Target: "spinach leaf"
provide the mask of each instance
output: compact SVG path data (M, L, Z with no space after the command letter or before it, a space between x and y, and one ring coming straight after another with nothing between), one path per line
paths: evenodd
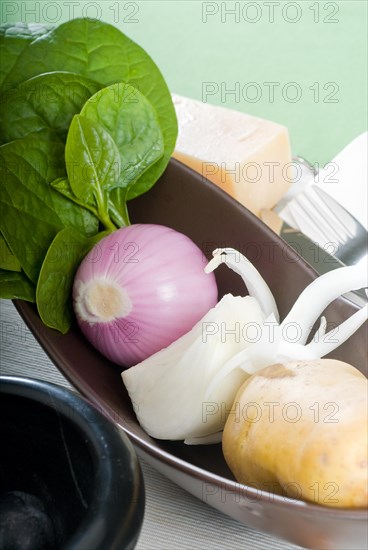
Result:
M107 229L116 229L108 216L108 194L111 189L118 185L119 176L121 167L119 151L113 139L103 126L81 115L75 115L70 126L65 151L65 157L70 187L74 195L85 203L95 205L100 219Z
M18 260L13 254L9 248L2 234L0 234L0 269L18 272L22 271L21 270L21 266Z
M0 56L1 60L0 69L0 84L1 86L17 62L18 59L22 53L34 39L45 34L50 31L53 27L52 25L48 25L32 23L8 23L0 26ZM11 87L14 85L11 80L8 79L6 87Z
M1 124L0 139L3 143L22 138L31 133L42 130L53 130L61 140L65 142L68 129L73 116L79 113L86 100L99 89L100 85L92 80L73 73L63 72L54 72L37 76L22 83L14 90L7 93L0 105L0 118Z
M22 53L7 76L5 83L14 86L38 74L54 71L69 71L92 79L105 86L118 82L130 83L146 96L156 110L163 136L165 146L163 156L147 170L142 175L129 192L128 199L134 198L151 188L166 167L174 148L177 135L177 122L174 108L169 90L158 68L146 52L116 28L103 22L87 19L75 19L62 24L53 30L33 41Z
M83 202L78 200L76 196L74 194L71 188L69 181L67 177L60 177L50 183L51 186L56 190L66 197L80 205L84 206Z
M31 302L35 302L35 287L23 272L7 271L0 269L0 298L7 299L19 299Z
M41 268L36 290L36 301L39 314L41 319L46 326L56 329L65 334L69 330L72 320L72 301L71 294L75 273L84 256L109 232L101 232L89 239L72 228L65 228L56 235L49 248Z
M57 232L66 226L74 227L86 235L90 235L98 232L98 220L89 212L72 203L49 185L49 181L53 181L60 173L60 159L63 155L63 145L59 142L52 141L52 136L37 133L24 139L11 142L0 147L1 199L1 210L0 229L10 248L19 261L27 276L36 284L41 265L47 249Z
M92 198L91 202L89 203L77 198L73 192L69 181L67 177L62 177L57 179L50 183L53 188L66 197L77 204L93 213L93 214L98 220L98 212L96 208L94 199Z
M130 187L153 164L164 154L164 143L156 112L150 102L137 89L130 85L122 83L117 83L99 91L86 102L82 109L81 114L91 120L102 125L115 141L121 157L121 168L118 187Z
M51 182L51 186L66 197L76 203L92 212L94 216L98 219L99 215L97 210L95 204L88 204L77 198L74 194L71 188L68 178L64 177L65 178L59 178ZM118 212L111 201L110 196L108 199L108 212L112 221L119 227L129 225L129 218L126 212L126 217Z

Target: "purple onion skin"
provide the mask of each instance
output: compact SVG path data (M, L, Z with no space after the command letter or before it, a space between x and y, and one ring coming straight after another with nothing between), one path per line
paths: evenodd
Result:
M207 274L203 271L207 261L199 247L183 234L165 226L153 224L135 224L118 230L101 240L81 263L74 279L73 292L73 301L74 309L80 329L93 346L111 361L126 368L138 363L167 346L186 333L217 303L218 292L214 273ZM87 283L97 279L112 283L125 290L132 309L126 314L109 321L87 321L81 310L81 288Z

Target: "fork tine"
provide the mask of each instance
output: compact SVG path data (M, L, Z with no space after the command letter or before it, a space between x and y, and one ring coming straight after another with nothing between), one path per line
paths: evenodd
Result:
M321 212L316 205L305 192L295 197L295 202L303 209L305 213L304 215L307 215L312 223L322 234L326 242L329 243L333 242L337 244L344 240L344 233L342 236L340 231L336 233L333 229L332 219L328 219L328 214Z
M294 198L292 201L292 210L296 220L297 218L297 226L301 231L307 235L314 241L322 245L321 240L324 243L330 242L329 236L325 234L321 229L316 227L316 225L311 217L301 204Z
M315 192L326 205L343 226L346 230L350 238L353 238L359 230L360 225L344 208L321 189L315 186L313 186Z
M336 240L341 243L345 243L350 235L345 226L341 222L339 218L335 213L323 199L320 195L316 193L314 187L305 189L304 196L309 202L312 208L318 211L320 218L324 224L328 226L330 235L331 235L333 240Z

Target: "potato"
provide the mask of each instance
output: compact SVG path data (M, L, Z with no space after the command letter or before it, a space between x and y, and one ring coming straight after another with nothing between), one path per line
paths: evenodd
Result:
M332 507L367 507L367 432L367 378L352 366L336 360L321 359L314 361L297 361L266 367L247 379L238 392L224 429L223 438L223 452L228 465L239 482L259 489Z

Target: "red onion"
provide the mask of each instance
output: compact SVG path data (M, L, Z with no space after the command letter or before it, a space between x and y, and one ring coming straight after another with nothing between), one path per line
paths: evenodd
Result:
M217 288L214 275L204 273L206 259L200 249L186 236L165 226L150 224L136 224L117 230L100 241L83 260L76 274L73 289L74 310L80 327L87 339L106 357L117 364L127 367L140 362L173 342L190 330L217 302Z

